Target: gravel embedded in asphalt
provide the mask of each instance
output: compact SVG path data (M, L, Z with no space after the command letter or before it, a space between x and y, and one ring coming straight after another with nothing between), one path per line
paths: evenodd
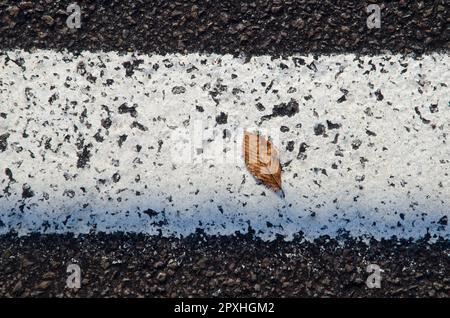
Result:
M90 50L140 51L148 53L195 52L206 52L257 55L290 55L296 53L319 53L356 52L366 54L373 54L385 51L422 54L426 52L448 50L450 46L450 34L448 30L450 17L449 3L445 0L427 1L373 1L345 0L337 2L332 0L320 1L295 0L291 1L271 0L243 1L234 0L212 1L131 1L115 0L106 2L93 0L83 1L64 0L56 2L40 0L36 1L15 1L5 0L0 2L0 49L23 48L68 49L73 51ZM81 29L69 29L65 23L69 15L66 10L68 5L77 2L81 7ZM369 29L367 25L367 5L380 3L381 28Z
M450 293L450 247L447 241L440 240L430 244L426 239L414 243L396 240L372 241L369 245L357 240L342 238L336 241L323 236L314 242L303 241L300 237L289 243L280 239L270 242L261 241L250 234L245 235L213 237L198 233L182 239L139 235L113 234L100 234L80 235L77 239L70 235L33 235L22 238L12 234L0 236L0 296L43 297L119 297L123 296L138 297L308 297L448 297ZM76 291L66 288L67 266L72 263L81 267L81 289ZM370 289L365 285L369 274L365 271L368 264L377 264L382 270L381 289Z

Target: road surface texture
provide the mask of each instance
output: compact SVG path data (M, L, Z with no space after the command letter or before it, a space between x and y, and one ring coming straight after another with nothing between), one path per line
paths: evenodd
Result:
M66 25L68 1L0 1L0 295L17 296L390 296L449 297L450 229L447 224L450 207L450 150L449 143L450 117L449 4L445 1L272 1L134 1L79 1L82 27L72 30ZM245 167L242 154L242 134L245 128L269 136L278 150L282 167L283 196L258 183ZM78 264L82 272L82 287L76 291L66 287L67 265ZM382 288L369 289L366 283L370 263L381 267ZM381 28L367 29L368 4L380 4Z
M70 235L34 235L20 238L14 235L3 236L0 242L1 253L0 292L3 296L114 297L122 296L137 297L311 297L448 297L450 290L450 250L447 240L429 244L426 239L416 242L390 240L374 241L370 244L342 238L338 241L323 237L311 242L299 238L288 242L283 240L263 241L251 235L223 236L209 236L198 233L183 239L139 235L105 234L85 235L75 238ZM68 264L78 264L81 269L81 289L66 288L66 280L69 275L66 271ZM368 288L365 283L370 274L366 272L367 265L377 263L382 270L381 288Z

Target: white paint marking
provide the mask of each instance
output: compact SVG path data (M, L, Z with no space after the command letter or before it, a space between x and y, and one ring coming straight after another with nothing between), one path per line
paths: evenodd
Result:
M394 55L358 58L353 55L309 56L273 60L267 56L253 58L248 62L228 56L212 55L142 55L138 56L85 52L79 56L42 50L31 53L20 51L8 52L0 58L0 136L6 136L7 147L0 155L0 234L13 230L25 234L33 231L86 233L93 228L99 231L128 231L170 235L187 235L199 227L212 234L232 234L236 231L247 231L249 224L263 239L271 239L278 233L290 237L301 230L309 240L325 233L334 236L345 230L356 236L419 238L428 233L450 238L449 227L437 222L450 210L450 148L448 144L450 109L447 105L450 61L447 55L434 54L418 59ZM298 103L299 112L292 116L276 116L262 122L260 128L273 138L282 156L284 200L252 179L242 161L240 139L232 140L243 128L257 128L262 116L271 114L274 107L291 101ZM91 156L84 168L77 168L78 156L86 146ZM123 63L129 61L136 66L132 75L127 77ZM224 128L228 153L219 159L216 154L223 154ZM218 125L215 117L222 118L227 114L227 123ZM280 133L280 126L288 126L289 132ZM7 167L12 174L13 182L5 172ZM320 124L325 127L325 137L322 133ZM193 137L202 135L203 141Z

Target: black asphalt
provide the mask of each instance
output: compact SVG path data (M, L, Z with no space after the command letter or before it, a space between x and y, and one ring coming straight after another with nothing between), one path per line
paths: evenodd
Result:
M288 243L280 239L271 242L263 242L250 234L224 237L209 236L199 233L182 239L119 234L109 235L102 234L84 235L75 238L70 235L34 235L20 238L15 235L0 236L0 297L123 297L318 297L447 297L450 293L450 245L441 239L432 244L426 239L415 243L395 240L372 241L370 245L357 240L342 238L338 241L323 237L309 243L299 238ZM77 290L66 288L68 264L79 264L81 272L81 288ZM381 270L381 288L367 288L366 281L369 275L366 269L369 264L377 264Z
M67 14L66 7L74 0L52 1L17 1L5 0L0 2L0 49L22 48L26 49L35 48L79 50L138 51L147 53L196 52L206 52L254 55L288 55L296 53L322 53L351 52L367 54L374 54L386 51L402 53L415 53L420 54L433 51L448 51L450 43L450 4L447 0L401 1L319 0L263 0L177 1L155 0L130 1L118 0L101 0L77 1L81 9L81 29L70 29L66 26ZM368 17L367 6L378 2L381 10L381 28L368 29L366 22Z

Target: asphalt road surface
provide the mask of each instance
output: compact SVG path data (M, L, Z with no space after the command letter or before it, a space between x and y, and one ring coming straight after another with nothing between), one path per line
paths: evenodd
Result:
M448 144L450 117L449 4L444 1L271 1L182 1L174 3L165 1L80 1L80 28L69 28L74 13L66 10L71 1L0 1L0 296L200 296L204 297L329 296L407 296L448 297L449 290L450 253L448 215L450 208L450 148ZM242 131L254 130L270 137L279 153L282 170L283 197L257 182L245 167L242 154ZM66 286L67 265L77 264L82 272L81 288L75 290ZM371 264L381 269L381 288L371 288L366 284ZM379 4L380 28L369 28L368 19L373 13L367 6Z

